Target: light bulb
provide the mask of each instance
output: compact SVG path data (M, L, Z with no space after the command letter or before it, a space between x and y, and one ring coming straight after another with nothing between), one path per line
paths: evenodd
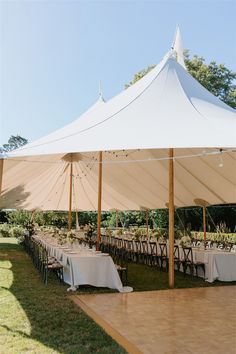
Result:
M220 162L218 166L221 168L222 166L223 168L223 162L222 153L220 150Z

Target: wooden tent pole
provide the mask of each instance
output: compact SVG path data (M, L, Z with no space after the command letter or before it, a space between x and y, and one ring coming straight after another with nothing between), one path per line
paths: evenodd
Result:
M99 168L98 185L98 205L97 222L97 248L99 248L100 242L100 238L101 220L101 209L102 191L102 151L100 151L99 154Z
M79 228L78 216L78 212L76 209L76 230L80 229Z
M1 198L2 187L3 173L3 171L4 159L0 159L0 196Z
M205 208L207 207L203 206L203 224L204 238L204 247L206 247L206 214L205 210L206 212Z
M148 220L149 212L150 211L146 210L146 233L148 237L149 227L149 221Z
M116 231L118 231L118 211L116 211Z
M173 162L174 152L173 148L170 148L169 151L169 288L174 288L174 169Z
M69 233L71 230L71 217L72 201L72 186L73 170L73 166L72 153L71 155L70 172L70 179L69 196L69 213L68 228Z

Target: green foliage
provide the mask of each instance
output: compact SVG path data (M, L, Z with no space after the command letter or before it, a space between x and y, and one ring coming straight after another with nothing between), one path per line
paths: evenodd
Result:
M14 211L7 211L6 214L7 219L9 224L14 225L25 225L25 223L30 221L32 216L32 212L28 211L20 210L16 210Z
M168 228L168 211L167 209L165 210L154 210L150 211L149 216L150 214L150 219L151 219L153 224L153 228Z
M126 89L135 83L143 77L154 68L155 68L155 65L150 65L152 66L148 66L147 69L143 69L141 70L136 74L135 74L133 79L129 84L125 84L125 89Z
M230 242L236 244L236 234L234 233L208 233L207 231L206 236L207 241L220 242ZM200 241L204 239L204 233L202 232L197 232L193 231L192 233L191 231L191 236L193 239L200 240Z
M25 230L24 228L19 226L14 226L16 227L12 227L10 230L10 234L13 236L11 237L20 237L24 235Z
M209 65L205 64L205 60L203 57L199 57L195 54L192 59L190 58L189 51L185 50L184 54L185 58L185 64L188 71L195 79L209 91L213 94L218 97L224 102L231 107L236 108L236 86L234 82L236 78L236 74L227 68L226 68L224 64L217 65L215 61L211 61ZM155 65L146 67L148 69L144 69L135 74L133 80L129 84L125 84L125 88L129 87L138 81L155 67Z
M18 135L14 136L12 135L9 139L7 144L3 144L3 151L8 152L16 149L28 143L28 140Z
M228 105L236 109L236 87L233 83L236 78L236 73L233 73L230 69L226 68L224 64L217 65L215 61L211 61L209 65L205 65L205 60L203 57L199 57L195 54L191 60L190 58L189 51L185 50L185 64L188 71L193 77L209 91L219 98Z
M11 236L10 229L10 225L6 224L1 224L0 227L0 235L3 237L9 237Z

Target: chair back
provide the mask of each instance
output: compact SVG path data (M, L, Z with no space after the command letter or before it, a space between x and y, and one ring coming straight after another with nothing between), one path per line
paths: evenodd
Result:
M141 242L139 240L135 240L134 242L135 248L135 252L140 253L141 251Z
M174 258L176 259L180 259L179 248L179 246L178 245L174 245Z
M185 262L191 262L189 263L193 264L193 255L192 248L190 247L183 247L184 261Z
M148 254L148 242L146 240L142 240L144 241L141 241L142 253L147 254Z
M159 243L159 245L161 253L161 257L167 257L167 244L165 243Z
M124 248L129 251L132 251L133 249L133 241L131 240L125 239L124 242Z
M154 241L150 242L149 241L150 249L151 254L157 255L158 254L157 247L157 243Z

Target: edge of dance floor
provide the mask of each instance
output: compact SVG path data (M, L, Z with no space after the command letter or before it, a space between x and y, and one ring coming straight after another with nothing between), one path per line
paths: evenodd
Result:
M120 345L129 353L136 354L142 354L142 352L116 330L103 319L98 315L88 306L81 300L80 295L72 295L74 296L70 296L70 299L77 305L90 317L100 326L104 329L107 334L109 335Z

